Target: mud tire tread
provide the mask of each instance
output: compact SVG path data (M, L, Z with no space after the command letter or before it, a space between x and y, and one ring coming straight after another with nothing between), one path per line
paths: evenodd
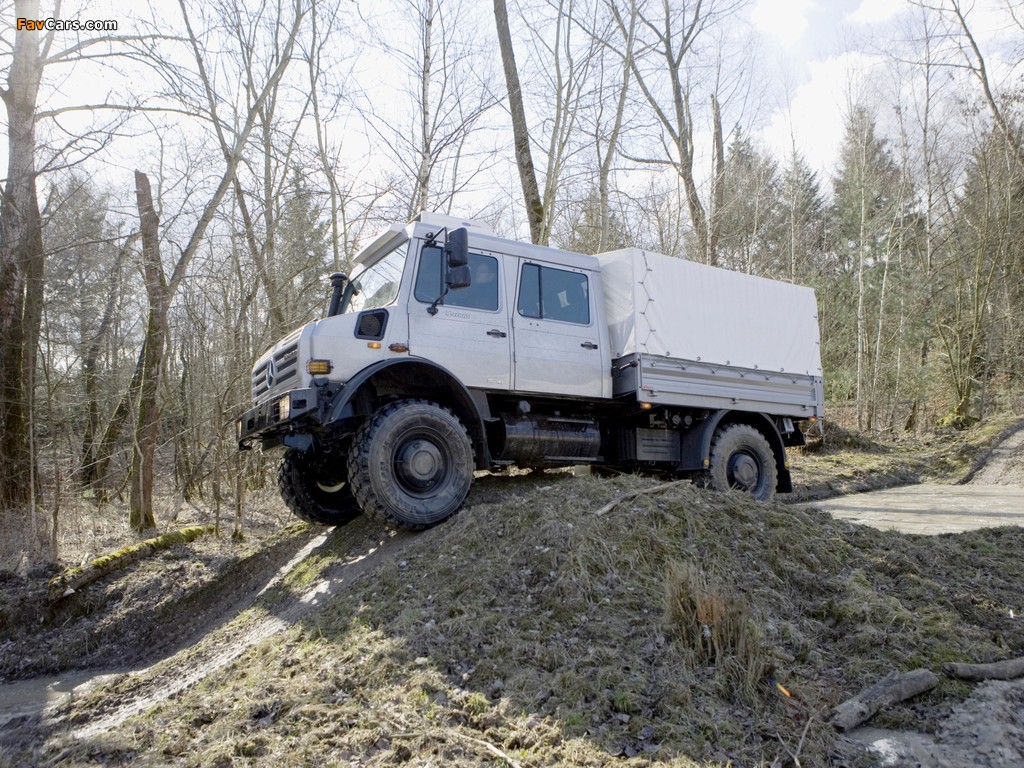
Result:
M282 458L278 473L278 489L283 500L291 512L301 519L309 523L335 526L342 526L357 518L361 513L359 506L351 491L351 483L343 490L329 497L318 489L311 491L310 486L316 482L312 474L312 464L307 454L293 450L287 450Z
M353 493L365 514L390 526L396 526L411 530L423 530L443 522L458 511L468 494L472 479L474 466L472 445L465 427L452 411L432 401L423 399L406 399L387 404L363 423L355 435L348 456L348 474ZM400 429L403 416L407 419L428 417L438 419L451 432L453 457L464 462L464 466L454 468L451 486L444 491L448 498L440 511L399 509L394 499L403 495L398 481L389 473L382 471L379 463L374 461L374 443L387 437L387 432Z

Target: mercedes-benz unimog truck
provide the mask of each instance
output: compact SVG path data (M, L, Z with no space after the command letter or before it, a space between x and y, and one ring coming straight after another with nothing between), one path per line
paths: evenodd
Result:
M389 228L360 250L351 276L332 274L333 291L327 315L288 334L260 357L252 371L253 406L237 422L239 446L280 450L279 489L290 510L307 521L341 525L362 511L407 528L423 529L446 519L462 506L477 470L591 465L599 471L641 472L693 478L718 490L739 489L765 501L792 489L785 448L804 443L802 425L823 416L823 388L816 300L811 289L632 248L590 256L498 237L485 225L424 212L410 223Z

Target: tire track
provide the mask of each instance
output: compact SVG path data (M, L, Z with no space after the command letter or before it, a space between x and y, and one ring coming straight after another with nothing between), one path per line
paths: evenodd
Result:
M373 521L361 519L344 528L325 532L315 537L275 574L238 616L220 626L196 644L146 668L127 674L128 682L123 677L111 684L119 687L116 704L106 710L91 710L94 716L84 723L79 722L82 713L75 711L63 714L43 712L50 726L59 728L62 723L74 715L76 722L67 734L78 741L94 738L194 686L211 674L228 666L257 644L283 631L315 610L334 594L400 551L416 537L411 532L385 532ZM331 536L345 536L346 548L341 562L329 568L322 579L291 603L273 609L276 613L254 620L250 612L266 595L307 558L321 548L330 545Z

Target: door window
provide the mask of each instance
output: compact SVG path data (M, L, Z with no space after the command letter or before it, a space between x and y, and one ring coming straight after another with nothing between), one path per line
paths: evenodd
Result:
M533 264L527 264L523 266L517 307L520 314L526 317L559 321L583 325L590 325L590 317L588 279L585 274Z
M449 291L439 303L445 306L497 311L499 303L498 278L498 260L493 257L475 253L469 253L469 264L472 283L467 287ZM445 267L442 249L434 246L427 246L422 249L419 270L413 294L418 301L430 304L442 294Z

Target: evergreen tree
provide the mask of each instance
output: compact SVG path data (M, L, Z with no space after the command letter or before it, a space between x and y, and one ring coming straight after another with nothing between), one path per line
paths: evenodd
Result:
M845 368L845 381L852 385L856 406L858 428L870 430L877 401L869 389L869 369L872 365L870 340L879 332L885 298L883 286L888 275L888 259L891 251L894 223L898 220L903 199L900 170L889 152L886 141L877 135L873 114L858 105L847 117L837 176L833 182L835 198L832 213L834 233L831 270L835 280L835 295L828 297L838 307L845 307L843 328L839 336L823 340L823 354L835 368ZM845 350L854 350L853 360Z
M777 162L757 150L747 136L738 131L730 147L725 167L725 179L719 248L720 265L749 273L776 277L783 274L781 240L782 214Z
M296 327L323 313L327 282L325 278L330 269L331 257L328 222L321 217L321 212L308 185L298 170L294 170L279 215L273 276L277 283L283 312L287 327Z
M566 204L566 215L561 218L566 223L553 233L554 244L571 251L589 254L612 250L626 246L628 239L620 219L614 212L610 213L607 228L608 242L602 244L602 222L600 192L596 187L591 187L583 199Z
M954 401L943 422L956 426L967 426L982 417L988 395L988 384L998 373L1011 380L1020 376L1019 354L1022 347L1021 315L1024 287L1024 175L1002 133L990 131L973 155L963 190L957 201L956 213L941 269L940 299L936 329L942 345Z
M122 293L124 278L124 255L117 245L115 229L107 222L109 203L107 195L95 189L86 178L72 174L56 186L49 197L43 234L48 260L42 333L47 353L41 361L49 387L39 400L51 404L50 411L57 421L48 428L52 435L57 428L81 430L81 479L84 485L95 489L94 466L102 414L108 413L112 405L104 395L121 386L115 379L117 354L109 354L114 319ZM81 371L67 370L64 377L52 377L49 372L52 368L63 369L73 360Z
M780 215L782 219L782 257L785 261L788 279L793 282L815 282L814 265L819 264L826 245L826 207L817 176L800 153L794 149L783 172L783 176L778 188Z

